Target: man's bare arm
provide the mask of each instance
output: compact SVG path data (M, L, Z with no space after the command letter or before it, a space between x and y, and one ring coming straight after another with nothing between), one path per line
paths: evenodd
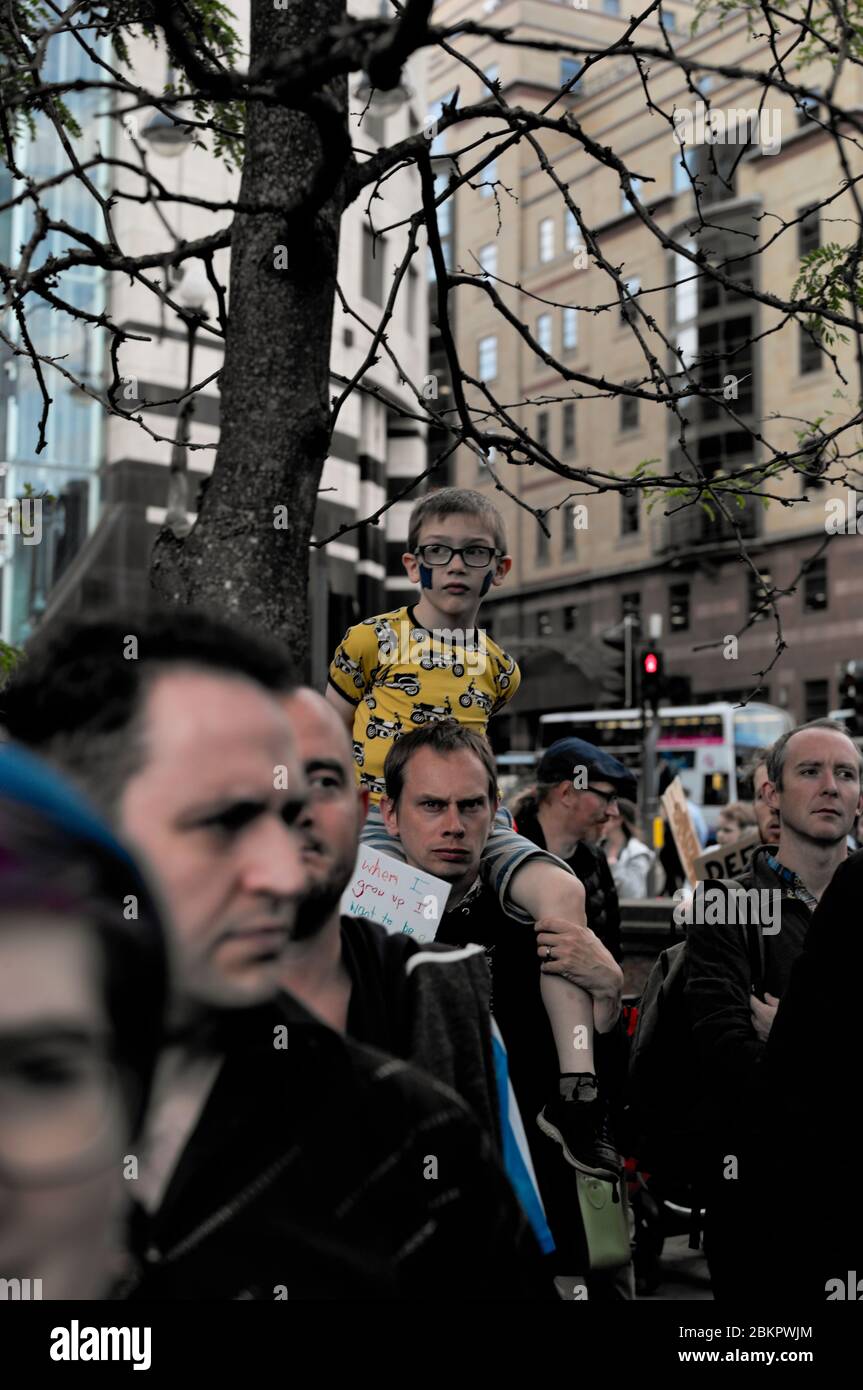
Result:
M534 918L538 949L544 974L559 974L585 989L594 999L594 1020L599 1032L604 1032L613 1027L619 1013L623 986L623 973L611 954L586 925L585 892L580 880L567 869L557 867L546 859L535 858L527 861L514 872L509 891L514 901ZM553 950L553 959L547 959L546 946Z

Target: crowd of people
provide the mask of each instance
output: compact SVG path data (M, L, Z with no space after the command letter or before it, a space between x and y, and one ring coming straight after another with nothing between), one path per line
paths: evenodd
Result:
M350 628L334 657L326 695L294 684L295 657L277 642L210 614L179 610L90 616L37 636L0 696L0 1276L5 1291L39 1280L43 1298L120 1298L133 1301L415 1298L614 1301L634 1298L633 1219L624 1159L639 1157L630 1109L619 899L645 893L654 853L638 833L635 778L616 758L580 739L562 739L540 757L535 784L510 810L501 807L486 722L518 687L517 666L495 643L471 640L481 598L510 568L500 516L479 494L449 488L426 496L413 511L405 567L420 587L417 603ZM746 936L735 923L692 923L686 938L685 1006L699 1078L706 1250L716 1298L756 1297L765 1261L782 1289L823 1299L826 1280L852 1269L858 1222L838 1178L847 1159L847 1085L854 1052L853 1008L841 984L860 963L853 904L863 861L848 845L861 805L861 754L841 725L819 720L782 737L753 772L753 822L762 838L743 883L781 898L781 930L764 938L757 983ZM448 892L433 943L340 911L361 842L447 884Z

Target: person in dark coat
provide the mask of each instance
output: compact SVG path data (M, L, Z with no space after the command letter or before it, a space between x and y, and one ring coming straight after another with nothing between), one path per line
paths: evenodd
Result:
M861 802L861 756L845 729L832 721L818 719L779 738L769 752L766 800L780 815L779 845L757 847L747 869L735 883L725 882L723 892L744 889L748 900L716 920L716 912L694 910L687 932L687 972L684 994L710 1118L705 1246L715 1298L731 1300L759 1294L761 1268L747 1259L745 1246L751 1232L765 1222L770 1193L777 1181L773 1140L775 1122L773 1089L765 1063L767 1040L807 938L815 910L847 854L847 835ZM831 1029L824 1035L812 1033L812 1046L829 1071L840 1054L834 1053ZM755 953L746 921L754 925ZM789 1152L784 1164L796 1162Z
M771 1177L761 1192L762 1211L774 1239L770 1285L789 1297L820 1301L861 1297L863 1287L848 1295L848 1272L860 1270L863 1245L863 1210L853 1184L857 1145L853 1098L859 1086L860 1014L854 995L842 987L842 981L852 981L852 992L863 977L863 932L859 929L863 896L863 850L855 852L837 869L813 913L802 951L792 968L766 1043L764 1064L767 1092L774 1104L769 1169Z

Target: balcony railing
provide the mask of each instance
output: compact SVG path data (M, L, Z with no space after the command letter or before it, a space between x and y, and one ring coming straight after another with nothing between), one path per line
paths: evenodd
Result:
M654 515L655 529L652 536L654 552L662 554L695 548L711 547L735 541L737 534L735 527L712 505L712 516L697 502L666 517ZM762 506L758 498L745 497L741 507L733 496L725 500L725 507L744 539L752 540L760 535Z

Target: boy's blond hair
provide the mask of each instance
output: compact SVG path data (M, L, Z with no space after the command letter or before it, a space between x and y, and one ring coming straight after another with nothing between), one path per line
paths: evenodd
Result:
M503 520L497 508L481 494L469 489L449 487L429 492L415 504L410 516L408 532L407 549L412 555L416 551L423 522L432 516L441 517L456 515L474 516L488 523L496 548L503 553L507 553L506 535Z

